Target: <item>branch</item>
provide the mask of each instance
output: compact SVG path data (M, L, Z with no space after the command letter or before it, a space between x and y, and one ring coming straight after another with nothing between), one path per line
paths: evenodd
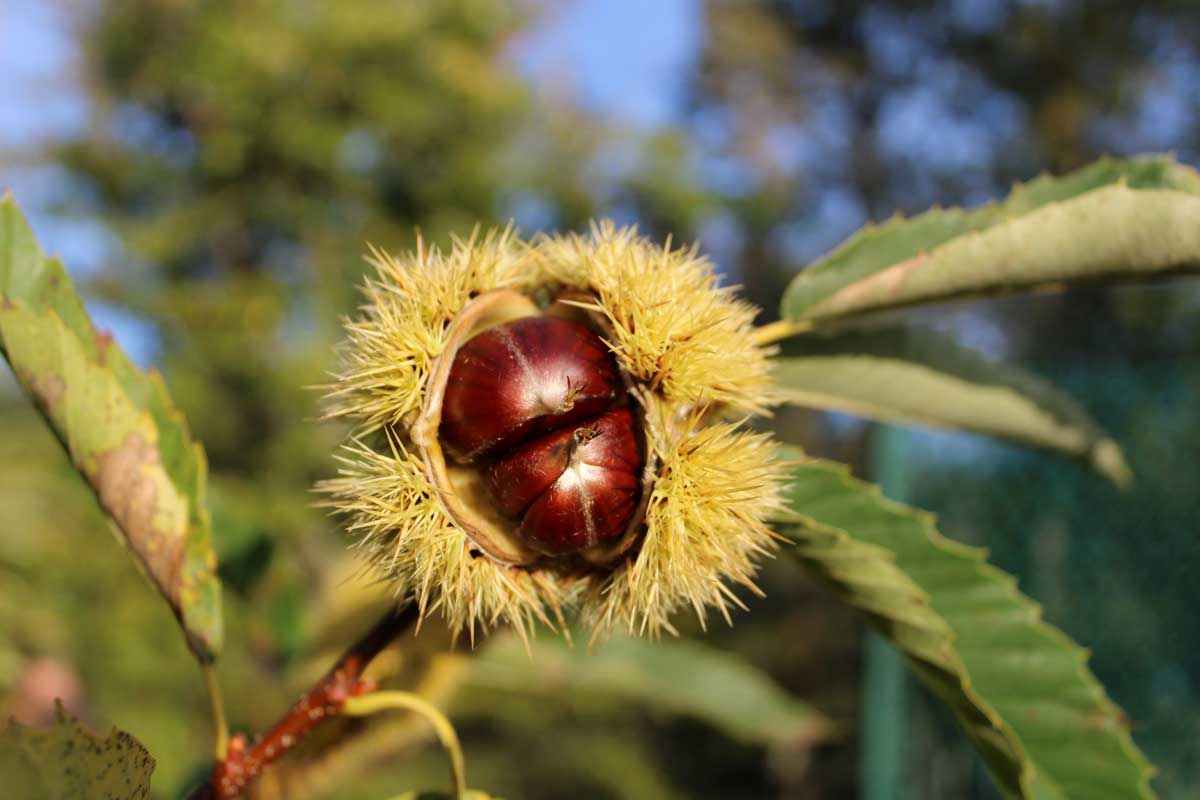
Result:
M192 793L191 800L236 800L265 767L283 756L324 719L338 715L347 699L360 694L366 689L362 677L364 669L391 641L417 621L418 611L415 605L410 604L403 608L392 609L346 652L317 684L305 694L296 705L247 751L245 736L237 735L231 739L227 758L218 762L208 783Z
M272 797L296 800L334 796L345 784L347 777L362 774L384 763L394 763L407 757L432 734L423 719L412 714L389 716L370 725L349 727L335 742L328 742L319 751L294 760L284 769L275 769L270 777ZM464 655L438 655L424 665L420 678L415 678L414 692L439 707L446 705L458 690L470 668Z

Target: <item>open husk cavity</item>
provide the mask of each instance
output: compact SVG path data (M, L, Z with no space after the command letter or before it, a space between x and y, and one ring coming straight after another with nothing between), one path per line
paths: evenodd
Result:
M738 584L751 590L758 562L772 550L773 537L765 521L778 506L783 472L770 437L747 430L744 419L767 412L775 397L768 373L768 352L754 340L754 308L720 285L709 262L694 249L655 245L630 230L602 222L586 236L546 237L523 243L509 230L478 233L443 252L423 246L399 259L373 249L370 259L376 273L366 281L360 316L347 322L339 372L328 393L328 416L347 419L354 430L339 454L339 476L318 485L332 507L347 514L349 528L366 564L401 596L414 598L425 615L440 611L455 632L510 623L525 635L537 621L561 629L576 612L600 634L615 626L639 633L674 632L671 616L686 606L704 621L711 608L728 618ZM568 559L539 558L511 535L510 523L487 512L470 471L447 462L438 441L442 391L453 355L472 335L500 322L540 313L570 313L587 320L614 353L642 421L647 463L640 509L624 538L611 548Z

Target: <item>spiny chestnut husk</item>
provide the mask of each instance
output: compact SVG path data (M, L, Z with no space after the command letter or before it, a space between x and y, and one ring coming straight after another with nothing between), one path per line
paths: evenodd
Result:
M447 254L423 246L402 260L373 251L377 276L367 281L362 318L348 322L342 369L331 389L329 414L356 422L338 478L321 483L333 507L347 513L365 559L403 596L414 596L425 614L439 608L455 630L508 621L524 633L534 621L561 626L573 607L602 631L615 624L643 632L673 631L669 617L681 607L722 612L740 603L729 584L752 586L758 560L774 546L766 520L778 508L783 472L770 437L749 431L740 420L766 412L774 400L766 349L756 344L752 322L756 310L719 284L710 265L696 250L659 247L604 222L585 237L541 238L527 245L505 231L457 241Z

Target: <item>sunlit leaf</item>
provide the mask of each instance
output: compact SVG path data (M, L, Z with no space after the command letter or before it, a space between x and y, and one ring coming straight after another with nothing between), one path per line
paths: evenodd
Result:
M221 648L220 587L216 579L209 518L205 505L206 463L202 449L191 437L181 413L174 408L159 374L138 369L108 335L96 331L59 261L45 257L11 197L0 201L0 348L20 382L61 441L75 467L81 472L142 566L179 617L191 648L202 661L211 660Z
M909 219L897 218L861 230L827 256L807 267L792 281L783 298L781 316L792 321L814 321L959 296L1007 292L1102 279L1144 278L1200 269L1200 174L1164 156L1121 160L1103 160L1061 178L1042 177L1014 189L1004 202L975 209L935 209Z
M943 336L916 328L890 328L829 336L806 336L793 341L788 357L777 359L774 374L788 402L809 408L840 411L876 420L976 431L1059 452L1085 460L1114 483L1127 484L1132 477L1120 449L1073 399L1035 376L1015 366L993 362Z
M842 466L808 459L796 465L787 500L795 516L784 532L794 541L793 556L817 573L844 601L860 611L905 655L916 676L950 707L1006 795L1033 798L1150 798L1150 766L1130 738L1128 721L1086 666L1087 653L1041 619L1041 608L1017 589L1014 578L985 563L983 551L947 540L937 532L933 516L883 498L877 488L853 479Z
M13 800L132 800L150 797L150 779L155 767L155 760L138 741L128 734L113 728L106 738L99 737L65 714L60 705L55 723L45 729L29 728L10 720L0 732L0 782L4 797Z
M533 641L530 652L513 636L496 641L472 660L467 682L485 688L560 697L589 693L643 705L660 711L701 719L735 739L756 744L811 744L829 734L829 722L813 708L791 696L757 668L738 657L696 641L616 637L589 650L583 646L573 647L559 639Z

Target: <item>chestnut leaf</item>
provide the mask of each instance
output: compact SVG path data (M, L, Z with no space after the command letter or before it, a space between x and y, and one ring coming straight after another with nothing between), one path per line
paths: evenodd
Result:
M979 353L933 331L912 327L887 327L881 329L801 336L785 344L784 357L774 361L773 373L785 402L813 409L839 411L872 420L973 431L1064 454L1086 462L1118 486L1127 486L1133 478L1120 448L1073 398L1036 376L1013 365L988 360Z
M536 695L548 699L589 696L643 706L659 712L699 719L742 743L806 748L830 737L835 732L832 722L813 707L789 694L766 674L732 653L724 652L701 641L682 639L649 640L621 635L589 646L542 638L525 644L513 635L497 639L473 658L465 682L492 695L497 690Z
M11 800L68 800L72 798L119 798L130 800L150 797L151 779L156 761L141 744L129 734L113 728L107 737L102 738L85 729L77 720L69 717L59 704L56 710L56 721L47 728L29 728L10 720L0 731L0 775L3 779L5 797Z
M893 308L960 297L1032 290L1101 280L1144 279L1200 270L1200 173L1163 155L1120 160L1104 159L1062 177L1043 176L1015 188L1005 201L975 209L934 209L910 218L897 217L860 230L826 256L803 269L784 292L780 315L787 321L810 324Z
M985 551L948 540L937 531L933 515L884 498L877 487L852 478L844 466L809 458L792 451L786 455L796 460L787 496L790 513L784 513L779 530L795 543L787 552L821 578L842 600L865 615L868 622L902 652L916 677L949 706L1005 796L1032 798L1152 798L1150 764L1131 739L1128 720L1087 667L1087 653L1062 632L1043 621L1041 607L1018 590L1015 579L985 562Z
M96 330L60 262L44 255L11 197L0 200L0 348L21 385L63 445L71 461L92 488L100 504L119 529L125 543L180 620L190 649L202 663L212 661L220 650L222 638L221 600L208 511L205 504L206 462L202 447L192 438L183 415L173 405L159 373L137 369L111 337Z

